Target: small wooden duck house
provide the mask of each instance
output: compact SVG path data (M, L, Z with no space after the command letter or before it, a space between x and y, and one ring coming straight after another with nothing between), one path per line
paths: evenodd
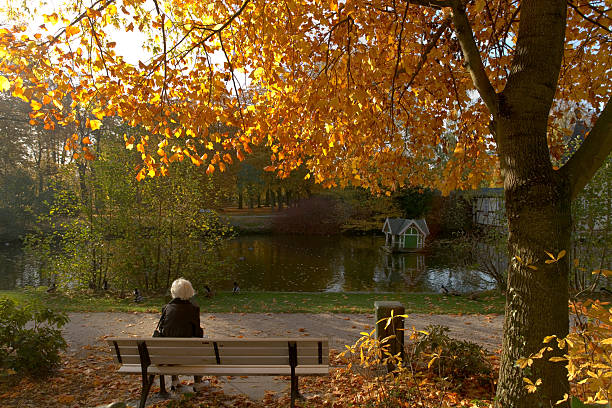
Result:
M414 219L392 218L387 218L384 223L382 230L385 235L385 244L382 248L389 252L415 252L420 250L424 247L425 239L430 234L425 219Z

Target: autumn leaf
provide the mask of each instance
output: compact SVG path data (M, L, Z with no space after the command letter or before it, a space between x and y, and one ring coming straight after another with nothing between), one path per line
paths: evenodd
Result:
M80 28L75 26L69 26L67 27L66 28L66 36L69 37L70 37L79 33L80 32Z
M98 129L102 126L102 122L99 120L89 120L89 126L92 130L96 130Z
M10 83L8 79L4 76L0 75L0 91L6 91L10 89Z

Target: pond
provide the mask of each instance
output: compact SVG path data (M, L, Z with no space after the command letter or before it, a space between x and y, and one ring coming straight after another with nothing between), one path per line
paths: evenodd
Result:
M463 266L466 262L451 248L423 254L389 254L383 251L384 237L378 236L316 236L294 235L249 235L238 237L228 242L222 252L226 259L233 260L236 266L230 281L237 280L242 290L291 291L304 292L317 291L340 292L440 292L443 286L451 291L468 292L492 289L496 286L492 279L479 270ZM223 286L232 287L229 281Z
M293 235L244 235L227 242L221 250L221 254L231 266L231 271L224 280L215 285L220 288L231 288L233 280L239 282L242 291L355 292L441 292L443 286L449 290L463 293L491 289L495 287L493 280L475 267L467 267L466 254L459 254L452 246L422 254L389 254L380 249L385 237L377 236L315 236ZM40 284L35 260L29 259L18 246L11 245L0 247L0 289Z

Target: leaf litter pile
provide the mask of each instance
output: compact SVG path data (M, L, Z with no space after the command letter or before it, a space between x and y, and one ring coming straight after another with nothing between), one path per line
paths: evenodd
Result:
M337 351L330 350L330 377L300 377L300 391L305 397L297 402L297 407L328 407L332 408L362 406L381 407L489 407L494 394L493 381L475 381L471 378L455 379L441 379L425 368L409 375L394 376L377 373L371 367L366 369L352 364L349 358L339 355ZM141 388L140 375L118 375L109 349L104 345L83 347L85 354L64 354L62 366L47 379L26 378L0 383L0 399L2 407L69 407L73 408L92 407L117 401L127 402L129 406L137 406ZM211 386L202 390L197 394L186 393L171 399L161 399L154 394L159 390L157 384L152 387L147 407L187 408L196 407L244 407L267 408L289 406L289 377L285 378L287 385L287 392L278 394L268 391L261 401L253 401L242 395L228 395L223 392L216 377L209 377ZM488 356L496 369L498 365L498 355Z

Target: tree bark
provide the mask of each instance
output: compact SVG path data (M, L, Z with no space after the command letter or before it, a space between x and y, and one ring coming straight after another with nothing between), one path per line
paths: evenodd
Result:
M566 336L569 328L568 307L568 280L569 272L568 255L553 263L545 263L550 259L546 251L556 256L563 250L569 251L571 231L571 205L569 182L552 169L546 144L546 117L535 122L528 113L520 113L499 122L498 133L506 142L499 145L505 186L506 206L509 230L508 250L509 254L508 287L505 316L502 358L497 393L496 407L530 408L554 406L569 390L566 370L562 363L549 363L548 358L555 354L547 354L545 358L536 360L532 366L522 369L516 365L517 360L537 352L544 346L542 340L549 335ZM527 377L534 382L541 378L543 382L536 393L527 393L523 379ZM563 354L557 350L556 355Z
M500 408L530 408L554 406L570 389L564 364L548 362L550 354L541 359L535 359L532 365L521 368L516 364L519 358L528 357L542 348L544 337L549 335L566 336L569 328L568 303L568 256L547 264L547 251L557 256L561 250L570 250L572 188L568 174L553 170L547 143L547 125L559 75L563 53L567 6L564 0L523 0L521 4L520 21L515 54L505 89L497 95L489 82L481 61L462 2L453 2L453 21L468 69L475 85L492 116L491 127L498 145L498 151L504 184L509 232L508 246L509 264L502 358L495 407ZM535 383L539 378L542 382L536 393L528 393L523 380L525 376ZM563 353L557 349L552 355Z

